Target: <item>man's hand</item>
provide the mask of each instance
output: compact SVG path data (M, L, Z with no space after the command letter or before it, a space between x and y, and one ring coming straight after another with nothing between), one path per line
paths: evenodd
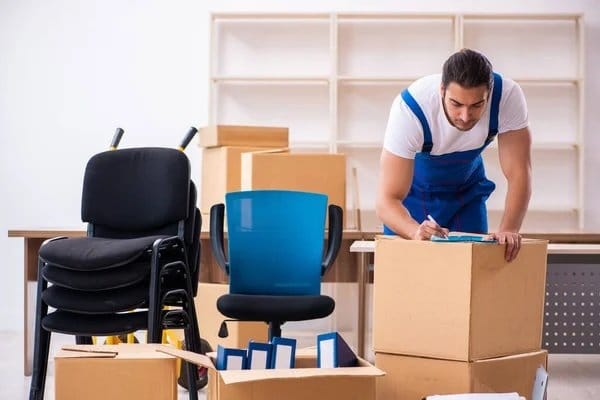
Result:
M412 238L412 239L417 240L429 240L433 235L441 237L447 237L449 230L440 226L436 223L429 220L425 220L419 225Z
M515 232L498 232L490 234L490 237L497 240L501 244L506 244L505 259L509 262L513 261L516 257L521 247L522 238L520 234Z

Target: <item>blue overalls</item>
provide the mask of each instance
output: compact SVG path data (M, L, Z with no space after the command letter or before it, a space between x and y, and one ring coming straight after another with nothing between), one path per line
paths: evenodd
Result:
M401 95L404 101L419 120L424 131L424 140L422 151L416 154L415 160L413 181L409 192L403 203L415 220L421 224L429 213L442 226L454 231L481 233L488 233L486 201L495 188L495 184L486 177L481 153L489 143L493 141L498 131L498 121L499 105L502 92L502 77L494 72L494 82L491 100L488 136L480 148L440 155L430 155L433 146L431 132L426 117L418 104L406 88ZM384 234L395 234L388 227L384 225Z

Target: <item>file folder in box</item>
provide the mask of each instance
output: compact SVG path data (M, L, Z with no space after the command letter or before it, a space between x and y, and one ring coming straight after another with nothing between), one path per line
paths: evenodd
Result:
M246 369L246 351L241 349L226 348L220 345L219 345L217 349L217 353L216 368L219 370L237 370Z
M271 342L273 347L272 350L271 364L271 368L276 369L280 369L295 368L295 360L296 340L289 338L274 337Z
M271 369L271 363L272 345L269 343L265 343L249 341L248 345L247 356L247 369Z
M317 358L319 368L353 367L357 365L358 359L354 352L337 332L333 332L329 333L323 334L317 336Z

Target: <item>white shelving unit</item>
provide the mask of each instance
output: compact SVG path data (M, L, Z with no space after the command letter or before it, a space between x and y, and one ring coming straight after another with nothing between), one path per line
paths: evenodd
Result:
M442 64L451 53L463 47L478 49L489 57L496 70L520 83L527 98L533 141L532 157L534 180L534 191L523 231L569 231L583 228L583 33L583 21L580 15L552 14L409 14L331 13L309 14L218 14L211 16L210 123L283 125L289 127L291 147L300 151L344 152L348 158L348 227L354 226L354 184L358 184L363 230L376 231L382 228L374 213L379 157L390 106L394 98L413 81L424 75L440 72ZM502 213L506 184L498 163L497 145L484 152L488 174L497 184L497 189L488 202L491 230L498 226ZM358 183L353 179L352 168L357 170Z

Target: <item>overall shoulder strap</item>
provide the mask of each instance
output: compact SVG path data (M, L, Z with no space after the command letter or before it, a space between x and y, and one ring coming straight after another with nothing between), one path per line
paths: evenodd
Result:
M499 106L502 94L502 78L500 74L493 72L494 79L493 90L492 94L490 112L490 117L488 135L486 139L485 145L486 145L493 141L498 132L498 124Z
M426 118L421 108L414 98L409 92L408 89L404 89L401 94L402 98L407 105L420 122L423 130L424 138L422 149L422 153L429 153L431 150L433 145L432 141L432 137L430 128Z

